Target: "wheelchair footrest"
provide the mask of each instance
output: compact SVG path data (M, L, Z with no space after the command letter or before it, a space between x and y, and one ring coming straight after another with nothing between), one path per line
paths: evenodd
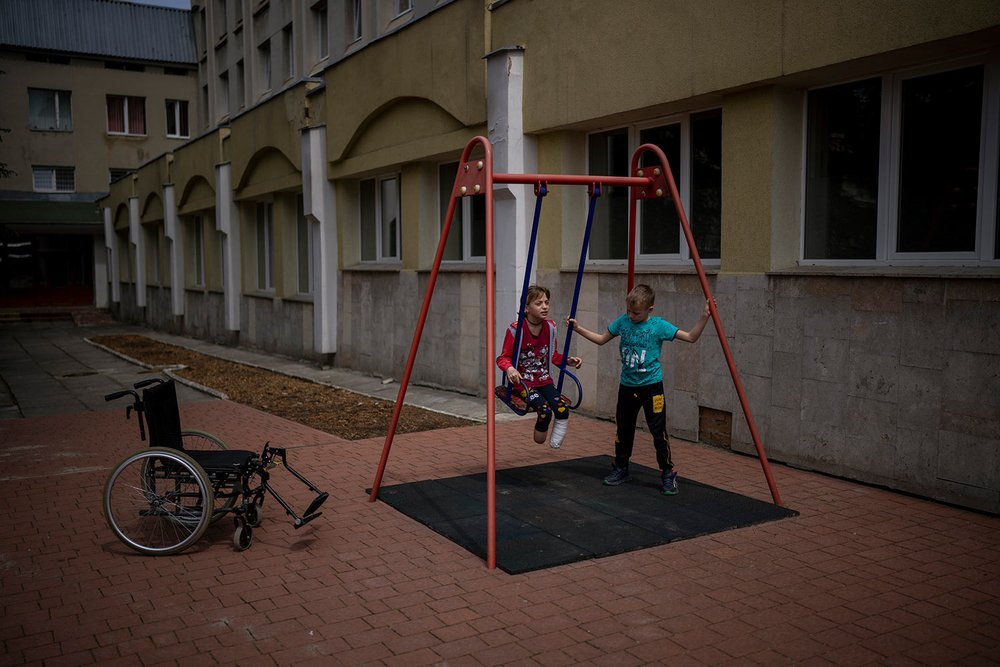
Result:
M327 499L329 495L327 492L323 492L317 496L309 506L304 513L305 517L311 517Z
M306 510L302 518L295 517L294 528L298 528L308 523L321 515L323 513L317 511L322 504L326 501L329 496L328 492L322 492L315 498Z

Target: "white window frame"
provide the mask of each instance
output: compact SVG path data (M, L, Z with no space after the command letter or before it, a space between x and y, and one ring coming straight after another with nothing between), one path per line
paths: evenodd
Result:
M456 264L462 262L483 262L485 258L485 253L481 255L472 254L472 241L473 201L476 197L469 196L460 198L456 205L456 215L461 214L462 255L461 259L445 259L441 261ZM440 183L442 167L454 165L457 174L458 161L449 161L438 164L439 187L438 194L444 186L448 186L450 190L454 183L454 176L446 183ZM438 199L438 235L439 242L447 209L443 204L439 194ZM452 220L453 227L456 221Z
M805 259L807 173L803 166L801 177L799 264L805 266L858 267L925 266L1000 266L1000 258L994 258L997 225L998 167L1000 159L1000 51L986 57L960 60L862 77L814 87L808 90L818 90L873 78L881 78L881 102L878 188L876 212L876 244L875 257L870 259ZM966 68L983 65L983 104L981 123L978 190L977 195L977 249L971 252L910 253L895 251L899 228L900 155L902 136L902 88L904 81ZM802 165L808 164L808 95L803 101L803 116Z
M350 20L351 24L350 43L356 42L362 39L363 35L363 4L362 0L347 0L351 3L352 13Z
M375 212L374 220L375 232L375 259L363 260L363 253L360 244L361 239L359 234L359 254L362 258L361 262L372 263L401 264L401 244L402 214L401 200L402 196L401 175L398 171L390 174L383 174L371 179L362 179L366 181L375 180L374 198ZM396 193L397 197L396 208L397 223L395 233L396 256L382 255L383 241L383 183L393 180L396 184ZM363 203L359 201L359 228L362 223L360 214Z
M259 77L260 93L264 94L270 91L273 85L272 72L272 57L270 38L260 43L257 48L257 53Z
M313 6L312 11L316 27L316 55L318 61L322 61L328 58L330 54L329 27L329 10L327 2L323 1Z
M47 192L51 193L64 192L76 192L75 173L75 168L71 166L40 166L32 165L32 180L34 192ZM59 188L61 175L63 179L72 178L72 186L67 188L65 187ZM45 185L39 186L39 177L44 174L48 175L47 181L49 185Z
M29 103L29 122L31 117L30 112L30 103L32 92L52 94L53 102L52 102L55 112L55 127L42 127L35 125L29 125L29 129L33 131L73 132L72 105L72 92L64 90L28 87ZM64 114L68 119L68 127L61 127ZM66 110L65 114L62 113L64 106Z
M397 18L409 12L413 10L413 0L395 0L396 19Z
M255 206L256 258L256 285L257 291L270 293L275 291L275 252L274 237L275 231L274 208L273 202L257 202ZM263 256L262 258L261 237L263 232ZM260 265L263 260L263 267ZM263 269L263 276L260 270Z
M285 81L294 78L295 72L294 28L292 23L288 23L282 30L282 36L285 71Z
M182 125L181 121L183 108L184 112L183 116L188 116L189 105L187 100L168 99L164 101L167 118L167 138L180 138L184 139L190 137L190 118L186 117L186 124L188 127L188 133L182 133ZM172 115L177 132L172 135L169 131L169 120Z
M591 136L626 128L628 136L630 161L640 143L640 135L643 130L675 124L680 125L681 144L680 149L680 165L670 164L675 181L679 181L678 188L682 206L690 224L694 225L697 221L690 218L692 177L691 176L691 116L704 112L711 111L719 107L709 107L690 112L672 115L638 123L608 127L588 133L585 141L586 173L590 175L590 159L589 142ZM637 204L635 242L632 250L636 265L688 265L691 260L690 248L684 235L682 226L678 224L679 244L677 253L640 253L642 234L642 206ZM627 262L629 258L601 259L590 258L588 249L588 263L595 266L620 266ZM718 267L721 263L721 258L701 258L702 264L711 267ZM630 174L612 174L616 176L626 176Z

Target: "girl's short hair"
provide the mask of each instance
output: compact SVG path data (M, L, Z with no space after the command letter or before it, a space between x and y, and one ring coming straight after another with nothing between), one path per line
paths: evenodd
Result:
M637 284L628 294L626 300L627 305L633 307L641 309L646 309L653 306L655 301L655 293L652 288L645 284Z
M525 304L530 303L537 299L543 295L548 299L551 299L550 292L548 288L538 285L530 285L527 290Z

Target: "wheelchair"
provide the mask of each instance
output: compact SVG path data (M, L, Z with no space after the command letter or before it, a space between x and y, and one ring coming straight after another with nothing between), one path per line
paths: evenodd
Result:
M265 495L271 495L292 519L296 530L323 514L318 510L328 497L287 463L286 450L265 444L261 453L228 449L221 439L200 430L181 430L175 383L173 379L150 378L133 384L134 388L110 393L104 397L107 402L131 395L134 402L126 407L126 419L135 411L141 440L145 441L148 424L149 447L129 455L113 468L103 490L103 508L108 525L121 542L142 554L162 556L179 553L199 540L210 525L228 515L234 518L235 530L232 540L236 549L241 551L251 547L254 528L261 524ZM316 496L302 515L297 514L269 483L270 471L280 464Z

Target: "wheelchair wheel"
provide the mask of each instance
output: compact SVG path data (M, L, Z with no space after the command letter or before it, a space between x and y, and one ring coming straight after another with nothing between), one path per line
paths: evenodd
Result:
M200 539L212 519L214 500L211 484L202 468L185 453L171 448L154 447L138 452L127 457L114 468L105 485L103 500L104 513L109 526L118 538L129 547L146 555L168 555L180 552Z
M186 429L181 431L181 437L183 449L196 451L207 450L224 450L228 448L224 441L216 436L203 431L191 429Z
M243 551L250 547L253 537L253 532L252 528L249 524L245 524L238 521L233 538L234 547L239 551Z
M258 527L261 523L263 516L263 506L262 502L262 497L260 503L254 501L249 504L246 510L246 522L249 527Z

